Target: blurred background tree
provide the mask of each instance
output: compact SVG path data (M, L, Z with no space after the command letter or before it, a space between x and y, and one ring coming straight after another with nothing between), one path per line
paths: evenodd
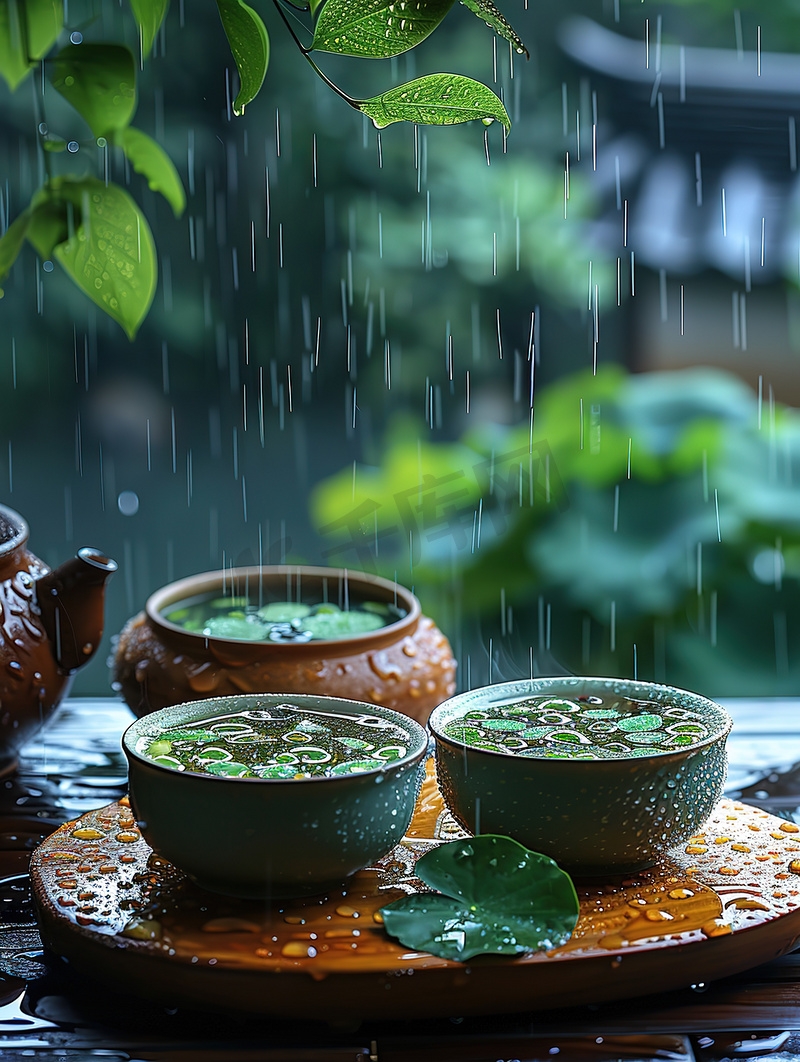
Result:
M774 407L762 421L752 392L731 374L701 369L631 375L619 366L571 375L539 391L534 426L485 424L472 428L456 443L420 442L414 423L402 417L391 424L379 465L345 471L318 486L311 499L318 526L328 534L341 561L395 573L432 603L449 629L463 632L462 661L479 680L523 677L528 673L641 674L696 689L765 695L788 691L798 679L798 664L789 647L796 643L800 586L800 502L791 475L800 443L800 417L795 410Z

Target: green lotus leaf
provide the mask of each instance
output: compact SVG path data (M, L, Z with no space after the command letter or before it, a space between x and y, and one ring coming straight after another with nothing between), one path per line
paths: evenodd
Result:
M441 845L418 859L415 872L424 883L438 892L408 895L380 910L387 932L408 947L460 962L479 954L522 954L559 947L568 940L578 921L579 904L572 880L551 858L528 849L510 838L496 835L482 835Z

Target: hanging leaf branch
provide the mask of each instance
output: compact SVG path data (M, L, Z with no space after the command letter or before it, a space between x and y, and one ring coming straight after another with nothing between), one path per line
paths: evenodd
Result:
M114 183L83 175L51 175L48 166L45 182L34 194L29 205L0 239L0 285L8 274L27 239L42 260L55 260L85 295L117 322L132 340L147 315L156 290L157 272L155 244L147 219L132 195ZM131 166L146 179L151 189L162 194L178 217L185 207L185 194L179 174L165 150L153 139L132 125L138 103L136 59L131 51L122 45L84 42L80 33L65 47L45 60L45 68L53 87L85 121L99 147L112 145L121 149ZM63 27L63 6L60 0L0 0L0 71L13 92L57 42ZM149 52L166 10L166 0L131 0L143 56ZM52 134L43 120L37 123L46 165L50 153L67 150L67 141Z
M454 5L455 0L323 0L310 0L310 13L314 22L310 46L303 46L286 17L280 0L273 0L294 40L321 79L351 106L367 115L379 129L399 121L433 125L450 125L479 119L487 123L498 120L509 132L511 123L502 101L487 87L469 78L449 73L434 73L390 89L368 100L359 100L350 96L330 80L309 56L314 51L372 59L392 58L417 46L437 28ZM240 37L234 41L226 28L242 85L255 83L266 72L266 61L261 68L249 57L257 54L255 35L267 32L258 16L248 7L253 22L243 28L250 37L247 60L241 65L240 57L244 51ZM466 5L520 54L528 54L520 38L491 0L462 0ZM246 7L241 0L232 1Z
M82 174L51 174L52 155L71 151L74 143L50 131L44 119L44 85L37 85L36 122L46 178L26 209L0 235L0 286L28 241L42 259L57 261L77 286L133 338L149 311L158 281L154 239L144 213L128 192L109 181ZM139 42L138 56L121 44L84 42L81 33L72 33L67 45L54 52L64 34L64 5L61 0L0 0L0 75L12 92L40 68L60 95L86 123L99 148L116 147L152 190L164 196L177 217L185 210L185 194L181 179L165 148L133 124L138 102L137 72L149 56L167 12L168 0L129 0ZM378 130L400 121L434 125L450 125L469 121L498 122L508 131L511 123L502 101L486 85L454 73L432 73L364 100L353 98L333 82L310 57L313 52L377 59L391 58L415 47L437 29L456 0L307 0L308 46L300 41L281 4L290 0L273 0L292 39L316 73L344 102L369 117ZM239 88L231 108L240 117L262 88L269 64L270 40L262 15L242 0L216 0L217 11L239 75ZM521 54L524 44L491 0L463 0L464 4Z

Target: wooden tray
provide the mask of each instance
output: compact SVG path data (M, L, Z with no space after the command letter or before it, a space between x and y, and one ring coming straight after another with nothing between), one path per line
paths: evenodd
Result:
M481 956L464 965L409 950L386 935L374 912L400 895L425 888L414 875L415 858L441 842L464 836L444 809L430 765L408 835L385 859L354 877L346 888L330 895L277 905L230 899L200 890L172 865L154 855L138 831L126 799L61 826L35 851L30 870L44 943L84 973L118 981L120 986L170 1005L209 1007L294 1019L346 1022L393 1017L437 1017L536 1010L623 998L705 982L758 965L791 950L800 938L800 828L755 808L728 800L721 801L703 832L675 850L658 866L627 878L578 884L582 913L572 937L562 948L521 957Z

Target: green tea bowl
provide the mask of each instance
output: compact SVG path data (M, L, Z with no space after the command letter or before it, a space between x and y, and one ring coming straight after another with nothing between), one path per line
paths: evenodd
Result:
M122 746L128 761L130 801L143 836L155 853L186 873L196 884L213 892L242 897L268 899L325 893L389 852L407 831L422 781L428 745L428 732L412 719L384 707L340 698L295 694L245 694L169 706L139 718L123 733ZM408 737L407 752L373 769L358 767L359 773L299 778L223 776L155 760L145 753L152 742L174 728L219 722L219 718L242 712L273 711L282 704L310 713L308 719L341 719L343 727L362 718L399 725Z
M723 708L698 694L658 684L624 679L583 677L558 677L500 683L457 695L435 709L428 723L435 739L437 780L445 802L457 822L472 833L506 834L531 849L547 855L575 876L591 877L633 873L654 864L701 829L722 794L727 764L725 741L733 723ZM627 753L614 752L614 758L581 758L529 749L525 754L481 748L445 733L446 726L471 711L480 722L481 712L526 701L530 697L545 697L582 703L593 697L612 704L616 697L648 702L656 718L662 712L665 726L701 725L705 735L684 748L639 748Z

